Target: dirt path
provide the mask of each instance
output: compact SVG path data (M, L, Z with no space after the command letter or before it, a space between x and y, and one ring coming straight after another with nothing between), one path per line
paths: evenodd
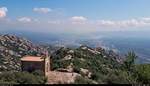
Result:
M46 84L66 84L69 83L67 84L72 83L75 81L75 77L80 75L76 73L59 72L57 71L50 71L48 75L48 83Z

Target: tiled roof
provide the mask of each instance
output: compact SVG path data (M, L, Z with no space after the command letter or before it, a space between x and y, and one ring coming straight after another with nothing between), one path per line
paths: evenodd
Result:
M21 61L43 61L45 60L41 57L33 56L26 56L22 58L21 57Z

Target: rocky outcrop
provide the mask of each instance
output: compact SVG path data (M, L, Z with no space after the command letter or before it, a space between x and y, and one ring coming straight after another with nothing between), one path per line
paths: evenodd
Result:
M51 71L50 71L48 75L48 80L47 84L67 84L74 83L77 76L81 76L81 75L77 73L72 73L74 72L71 73L65 72Z
M86 77L91 78L92 73L87 69L81 68L80 67L80 71L82 75Z

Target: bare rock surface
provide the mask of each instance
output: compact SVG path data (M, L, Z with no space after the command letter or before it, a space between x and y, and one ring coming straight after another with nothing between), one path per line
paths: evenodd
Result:
M74 83L75 80L77 76L80 76L80 74L76 73L60 72L56 71L50 71L47 78L48 78L48 80L47 84L67 84Z

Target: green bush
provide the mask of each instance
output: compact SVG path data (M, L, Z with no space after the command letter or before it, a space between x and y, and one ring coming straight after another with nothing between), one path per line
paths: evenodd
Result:
M142 83L145 84L150 84L150 64L141 64L136 66L137 74L136 72L137 78L137 80Z
M8 81L10 82L1 80L0 81L1 86L3 83L4 85L5 86L7 84L11 85L14 84L20 84L13 81Z
M44 74L44 72L40 70L36 70L31 73L34 75L43 76Z
M137 58L136 54L132 51L130 53L129 51L127 55L126 56L126 60L124 62L123 66L125 70L132 72L136 69L134 69L135 63L135 59Z
M118 75L118 76L113 73L110 73L103 78L103 82L105 82L107 84L129 84L129 83L126 77L128 77L121 74Z
M41 76L37 75L34 75L30 73L26 72L3 72L5 73L1 73L0 76L0 80L1 82L0 83L8 83L12 84L10 83L17 84L15 83L22 84L42 84L46 83L46 78L45 77L40 75Z
M77 77L76 78L76 79L74 83L75 84L94 84L92 81L92 80L84 78L84 77L79 76Z

